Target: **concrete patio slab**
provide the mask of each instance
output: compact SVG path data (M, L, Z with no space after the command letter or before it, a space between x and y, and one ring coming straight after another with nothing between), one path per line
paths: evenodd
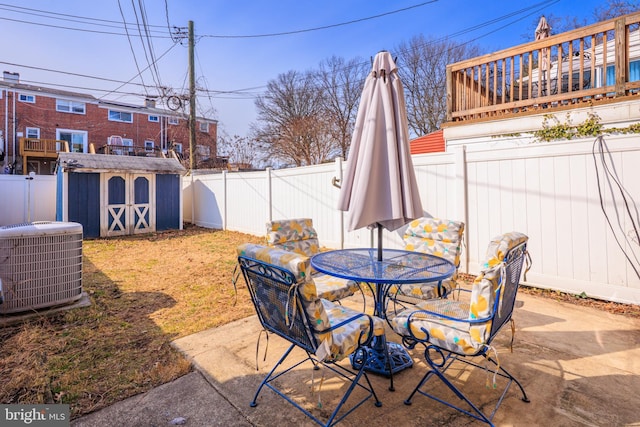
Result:
M518 387L513 384L494 418L495 425L541 426L640 425L637 401L640 390L640 320L521 293L518 298L524 304L513 313L517 324L512 353L508 350L512 332L506 327L494 342L501 364L521 381L531 402L521 402ZM73 426L102 426L104 420L117 419L120 425L152 426L169 425L174 415L184 417L187 426L234 425L272 426L291 425L315 425L301 413L270 390L264 389L255 408L248 406L259 383L287 346L285 341L273 335L267 340L256 317L252 317L176 340L173 344L194 363L198 371L162 387L74 421ZM389 392L387 378L373 374L369 375L383 406L377 409L370 399L340 423L346 426L481 425L471 418L422 396L415 396L411 407L402 403L426 370L423 355L418 351L411 351L415 366L394 376L396 392ZM323 416L345 384L329 375L303 366L280 381L279 386L286 389L289 395L306 406L317 416ZM456 379L483 408L496 402L500 395L485 387L488 375L481 369L453 369L449 372L456 374ZM448 391L436 382L432 382L434 390ZM389 340L399 341L390 330ZM353 301L355 307L361 307L360 302ZM260 335L259 351L255 345Z

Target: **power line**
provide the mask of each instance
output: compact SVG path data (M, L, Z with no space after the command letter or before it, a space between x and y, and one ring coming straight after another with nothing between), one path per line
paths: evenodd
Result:
M375 19L413 9L437 2L439 0L430 0L432 1L425 2L400 9L395 10L372 16L349 21L341 23L333 24L311 28L281 32L249 35L203 35L199 38L261 38L281 36L324 30L344 26Z
M439 39L428 41L427 44L437 42L452 37L456 37L491 25L505 20L536 8L543 6L548 6L556 3L560 0L544 1L502 16L465 29ZM248 88L222 91L220 90L198 89L198 92L218 98L231 99L253 99L261 93L254 91L266 88L268 86L264 85ZM345 25L384 16L419 7L435 2L436 0L422 3L382 14L338 24L329 25L305 30L299 30L291 32L280 33L282 34L293 34L301 32L314 31L322 29ZM126 84L138 84L131 81L147 69L140 71L138 66L138 74L127 82L123 82L110 79L103 79L122 84L114 93ZM512 21L500 27L500 29L504 28L529 16L541 9L538 9L522 18ZM168 5L165 0L165 16L167 20L168 31L170 31L168 15ZM467 44L491 33L486 33L463 43ZM149 61L151 67L157 63L157 59ZM78 18L83 18L74 15L56 14L62 16L68 16ZM127 29L127 25L134 25L132 24L127 24L123 17L124 28ZM81 75L85 77L102 79L103 78ZM174 32L180 31L178 27L174 27ZM222 36L205 36L199 37L224 37ZM149 86L143 83L142 85L145 89ZM38 67L32 67L26 66L24 67L39 69ZM100 20L107 22L115 22L117 21ZM108 33L110 34L123 35L119 33ZM6 63L10 65L21 65L16 64ZM67 28L70 29L77 30L77 28ZM74 75L74 73L66 73L70 75ZM164 56L168 51L161 55ZM153 26L147 23L149 27ZM130 41L130 47L133 48ZM57 72L54 70L46 70L51 71ZM170 49L176 45L174 44Z
M29 14L35 14L30 12L36 12L40 14L37 16L49 17L46 15L55 15L48 18L55 19L67 20L63 18L57 18L54 16L60 16L65 17L76 18L84 20L103 22L107 23L120 24L120 21L109 20L98 18L78 16L78 15L65 14L37 9L23 7L12 5L4 4L0 3L0 9L8 10L13 12ZM151 26L160 28L164 26L156 25ZM22 12L19 10L25 10L29 12ZM83 22L81 21L74 21L77 22ZM11 10L13 9L19 9L17 10ZM118 28L122 28L119 25Z
M145 82L144 84L144 79L137 60L135 52L127 26L126 22L124 26L127 36L127 38L130 48L134 61L136 68L138 72L137 76L139 76L142 82L142 83L145 87L145 93L147 93L146 86ZM124 13L121 5L120 0L118 0L118 6L124 23L125 22L125 18Z
M111 92L107 93L100 98L102 98L111 93L117 91L127 84L131 83L131 81L135 79L141 73L139 70L139 73L128 80L130 81L125 82L117 88ZM161 55L157 58L157 62L161 59L166 55L176 46L177 46L177 43L175 43ZM141 71L143 72L145 71L150 67L148 67ZM164 92L164 88L159 88L162 89Z

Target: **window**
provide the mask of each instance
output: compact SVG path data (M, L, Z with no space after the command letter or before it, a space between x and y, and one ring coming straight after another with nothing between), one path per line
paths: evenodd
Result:
M173 143L173 150L177 153L182 153L182 143Z
M159 122L159 116L157 115L149 115L148 117L148 121L151 122Z
M88 137L88 131L73 130L57 129L56 132L56 139L61 140L68 141L70 152L81 152L79 153L88 152L88 143L87 145ZM61 151L62 147L57 146L56 149Z
M168 117L168 124L174 125L178 125L179 123L179 119L177 117L171 116L172 117Z
M39 128L27 127L25 131L26 135L26 138L33 139L39 139L40 137L40 130Z
M108 119L111 121L117 121L121 122L132 123L133 121L133 117L132 113L113 110L108 110Z
M154 150L154 145L155 147L154 141L153 141L148 140L144 142L145 151L148 152L153 152Z
M209 123L205 122L200 122L200 126L199 127L201 132L205 132L208 133L209 131Z
M36 101L36 97L33 95L19 94L18 99L19 101L24 102L31 103L35 103Z
M196 149L195 151L198 156L203 158L206 159L210 158L210 148L209 146L201 145L196 145Z
M58 99L56 101L56 111L63 112L79 114L85 114L86 110L85 103L68 100Z
M133 141L132 139L124 138L122 140L123 147L123 151L130 153L134 151L133 145Z

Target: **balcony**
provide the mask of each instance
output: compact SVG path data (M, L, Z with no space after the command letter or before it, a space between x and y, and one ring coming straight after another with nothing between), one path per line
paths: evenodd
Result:
M61 140L42 139L36 138L25 138L23 137L19 139L19 153L22 158L22 165L29 165L30 159L36 161L32 163L37 165L41 161L48 159L56 159L59 152L69 152L69 145L67 141ZM22 168L22 173L26 175L30 167L26 166Z
M24 157L56 158L57 158L59 152L69 152L68 142L63 140L57 140L33 138L19 138L19 145L20 155Z
M536 41L453 64L447 66L447 126L539 113L542 108L547 112L570 109L600 103L626 101L640 95L640 13L634 13Z

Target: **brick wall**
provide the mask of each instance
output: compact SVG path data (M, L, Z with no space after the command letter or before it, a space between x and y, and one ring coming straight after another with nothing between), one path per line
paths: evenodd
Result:
M95 101L76 99L75 102L85 102L85 114L81 114L56 111L56 99L73 99L63 96L36 94L34 103L15 101L16 132L26 137L26 127L40 128L40 139L56 139L58 129L86 131L89 144L93 144L96 150L106 144L109 136L116 135L133 140L134 147L144 151L145 141L154 141L155 148L160 149L162 140L161 129L166 127L166 142L182 143L182 151L185 158L189 158L189 139L188 120L180 117L177 124L168 124L166 117L161 110L142 108L138 109L106 105L102 105ZM4 99L0 99L0 127L8 143L8 155L13 157L13 93L0 88ZM200 121L196 125L196 144L208 147L211 157L216 157L217 126L216 122L209 122L208 132L200 131ZM131 113L133 119L131 123L109 120L109 109ZM149 121L149 114L159 116L162 123ZM8 116L4 106L8 104ZM16 99L21 91L16 90ZM16 152L18 146L16 141Z

